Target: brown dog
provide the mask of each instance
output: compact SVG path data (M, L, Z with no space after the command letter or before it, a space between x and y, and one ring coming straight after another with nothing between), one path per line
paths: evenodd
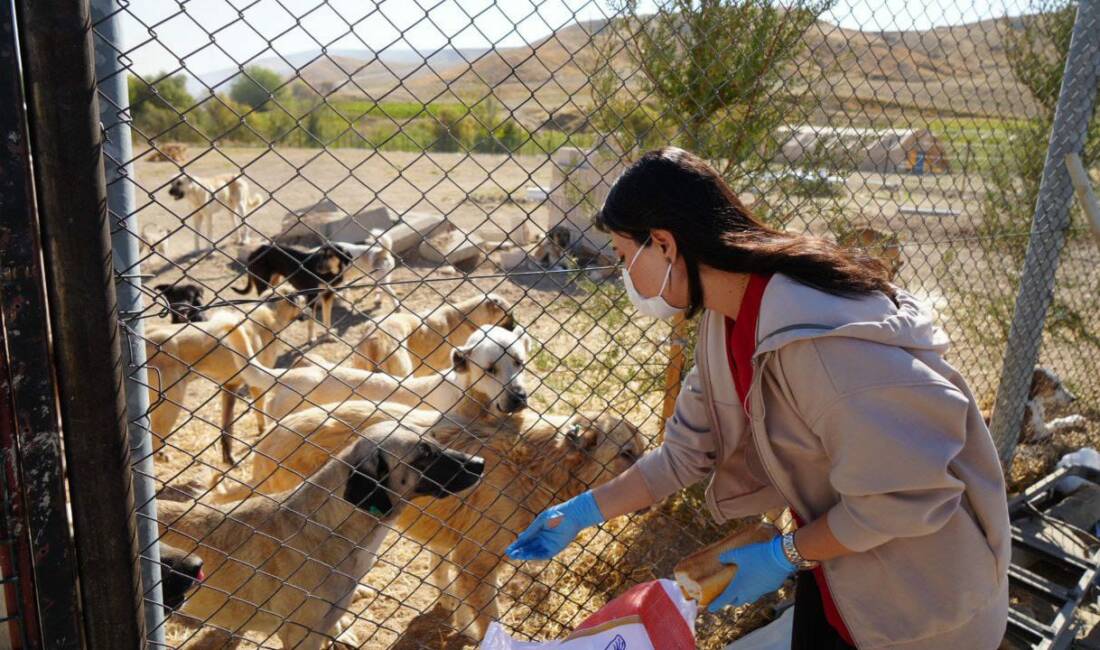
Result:
M149 372L150 414L154 451L159 453L183 410L188 386L197 378L204 377L222 386L223 432L231 419L236 390L245 385L239 374L252 357L273 364L277 349L275 337L301 315L302 309L296 298L277 296L248 313L225 309L210 312L205 322L153 326L146 330L146 350ZM222 435L223 456L231 463L230 439ZM257 414L259 427L263 429L263 416L261 408ZM262 393L254 390L254 397L262 402Z
M484 459L445 449L392 421L361 430L359 439L293 490L270 497L256 497L222 509L202 502L162 502L157 505L163 542L201 557L208 576L176 612L192 624L212 625L190 647L235 648L246 630L279 637L283 648L318 650L341 633L339 625L358 584L374 564L379 546L410 498L421 496L429 500L455 494L474 486L484 472ZM359 643L345 634L343 641Z
M855 227L846 230L838 236L837 241L838 245L844 248L853 248L860 249L870 256L878 259L885 267L892 282L903 265L899 238L897 234L885 232L868 227Z
M462 427L446 421L429 429L430 436L445 446L486 458L484 481L463 497L430 501L418 499L397 519L396 531L432 550L433 567L429 579L451 605L454 628L481 640L490 621L500 618L497 600L499 570L505 565L505 548L546 508L603 483L626 470L641 456L645 445L637 429L624 420L607 416L594 420L579 414L572 417L539 415L528 411L518 432L483 423Z
M508 302L496 294L475 296L452 305L444 304L424 313L416 314L397 312L386 317L368 333L357 347L352 364L363 369L383 372L398 377L445 372L450 367L452 350L465 342L470 335L482 325L492 325L512 329L515 325Z

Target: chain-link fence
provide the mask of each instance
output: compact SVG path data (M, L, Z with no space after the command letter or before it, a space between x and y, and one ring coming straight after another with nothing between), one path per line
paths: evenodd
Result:
M994 404L1028 240L1048 236L1033 217L1077 6L1058 2L914 6L896 2L770 1L357 3L337 0L95 3L100 85L125 82L127 92L100 96L105 133L128 139L108 161L108 184L127 198L110 203L116 220L117 284L140 291L121 319L132 356L131 414L154 444L137 450L138 474L156 481L157 502L138 499L146 527L156 519L160 545L143 544L146 559L165 567L160 594L147 592L147 609L171 602L178 616L152 626L169 646L238 643L274 648L335 638L354 647L459 647L476 644L489 620L500 620L518 637L556 639L630 584L669 575L676 560L727 530L708 521L700 493L690 489L654 510L590 530L550 564L518 565L504 559L503 549L542 509L612 477L657 443L691 329L637 316L624 295L608 240L590 221L618 173L647 150L672 143L704 155L766 222L867 249L892 267L896 283L927 301L954 342L950 355L986 406ZM1044 332L1040 363L1079 398L1068 406L1032 390L1026 443L1009 478L1015 486L1046 470L1057 454L1100 439L1098 250L1074 206ZM719 648L770 616L765 605L700 620L700 648ZM481 461L414 444L425 431L445 449L484 458L482 482L460 496L430 493L427 476L452 493ZM1081 155L1096 180L1100 127L1094 116ZM206 580L173 602L197 571L201 558ZM138 251L119 252L128 237L139 241Z

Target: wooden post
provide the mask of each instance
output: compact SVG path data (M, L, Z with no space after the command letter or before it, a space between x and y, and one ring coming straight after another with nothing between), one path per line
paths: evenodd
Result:
M672 416L675 410L675 405L680 389L685 361L684 350L686 346L685 336L687 328L687 321L682 313L674 317L670 338L669 361L666 371L665 382L665 393L662 411L662 423ZM663 443L664 429L663 425L658 436L658 443Z

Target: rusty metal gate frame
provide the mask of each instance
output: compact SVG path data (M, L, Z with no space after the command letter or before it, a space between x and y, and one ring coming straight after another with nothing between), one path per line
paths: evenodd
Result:
M137 566L125 415L121 392L122 370L101 156L102 137L96 105L90 13L87 0L56 3L8 2L0 10L3 35L0 44L0 120L10 162L0 174L4 218L0 225L0 305L3 315L4 362L0 379L0 446L4 453L5 534L10 535L17 575L19 630L13 648L142 648L141 587Z

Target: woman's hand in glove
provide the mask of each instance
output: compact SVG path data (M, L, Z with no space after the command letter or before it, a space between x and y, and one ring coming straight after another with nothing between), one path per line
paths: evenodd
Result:
M555 556L569 544L582 529L601 523L604 519L590 490L572 499L551 507L541 513L532 523L506 550L507 557L516 560L547 560Z
M738 568L734 578L725 589L708 607L708 611L716 612L726 606L738 606L753 602L766 594L776 591L795 570L795 566L789 562L782 548L782 538L777 536L770 541L758 543L732 549L719 556L719 560L724 564L736 564Z

